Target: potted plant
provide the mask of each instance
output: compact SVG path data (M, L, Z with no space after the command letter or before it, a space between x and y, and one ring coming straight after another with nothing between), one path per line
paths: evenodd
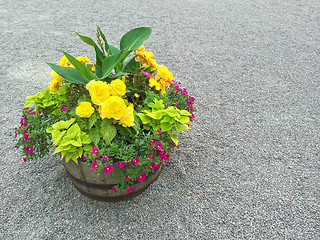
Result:
M173 80L173 74L164 66L157 63L152 52L146 51L143 45L144 41L150 38L152 29L148 27L135 28L122 36L119 49L109 43L99 27L97 27L97 44L90 38L77 33L81 40L94 48L96 56L95 65L86 57L81 56L76 58L65 52L58 65L50 63L52 80L49 87L38 93L27 97L19 127L15 128L15 135L18 139L15 147L22 149L25 162L47 155L52 145L56 147L53 155L59 153L65 167L78 190L89 197L100 200L111 201L121 200L130 198L142 192L158 177L164 162L168 161L174 148L179 148L177 135L190 127L194 117L193 108L194 98L188 95L187 90Z

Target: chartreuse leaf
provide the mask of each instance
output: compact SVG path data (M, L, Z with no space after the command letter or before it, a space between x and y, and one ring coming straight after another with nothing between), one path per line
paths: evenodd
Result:
M122 36L120 43L120 49L122 50L127 48L130 51L132 51L138 48L142 45L144 41L149 39L151 35L152 31L152 28L150 27L140 27L131 30Z
M109 144L113 139L116 135L117 134L117 130L115 126L112 124L112 120L106 119L104 119L101 124L101 128L100 131L106 144Z
M70 67L63 67L55 64L49 63L47 63L55 72L67 81L73 83L85 85L89 82L88 81L77 69Z
M191 116L191 113L185 110L180 110L180 114L186 116Z
M61 131L56 129L54 129L51 133L52 135L53 145L58 145L62 137L63 137L66 132L66 130Z
M187 116L181 116L181 119L180 117L179 122L184 123L185 124L190 123L190 118Z
M68 129L67 134L67 136L71 138L71 139L75 138L78 134L80 134L81 131L79 126L77 123L73 125Z
M97 76L90 71L83 63L79 61L75 58L69 54L63 51L62 51L66 57L75 68L89 81L95 79L97 79Z
M154 119L158 119L158 120L162 118L163 116L164 115L162 110L158 110L160 111L156 111L148 113L147 112L147 116L148 116Z
M137 115L141 120L144 125L149 123L151 121L151 117L148 116L143 113L137 113Z
M75 121L75 118L71 118L70 120L66 121L60 121L52 125L52 128L55 129L59 130L64 129L65 129L69 128L71 124Z
M177 135L175 134L171 134L171 137L172 141L176 144L174 145L178 145L179 140L178 139Z
M36 97L35 95L31 96L27 96L26 98L26 101L24 106L25 108L31 106L34 101L35 101Z
M160 125L162 133L163 132L170 131L172 128L172 124L171 124L167 122L162 122Z

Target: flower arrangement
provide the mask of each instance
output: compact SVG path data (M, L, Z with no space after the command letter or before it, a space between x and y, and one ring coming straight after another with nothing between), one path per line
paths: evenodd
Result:
M173 80L173 74L164 66L157 63L152 52L147 51L143 45L144 41L150 38L152 29L148 27L135 28L122 36L119 49L109 43L99 27L97 27L97 44L90 38L77 33L81 40L94 48L96 56L95 65L86 57L81 56L76 58L65 52L58 65L50 63L52 80L49 87L38 93L27 97L19 127L15 128L15 137L19 137L15 148L22 148L24 162L47 155L52 145L56 147L53 154L61 153L61 160L78 162L83 161L92 166L92 170L98 174L109 174L117 179L112 190L119 194L132 192L133 182L141 182L164 162L168 161L174 147L179 148L177 134L189 128L194 118L193 97L189 96L186 89L181 87L181 83Z

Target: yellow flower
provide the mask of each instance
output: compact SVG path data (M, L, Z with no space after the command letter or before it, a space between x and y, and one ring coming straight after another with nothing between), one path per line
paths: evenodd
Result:
M76 109L76 113L79 117L83 118L87 118L91 117L91 116L93 113L95 109L92 106L90 102L81 102Z
M135 50L134 51L135 54L139 53L137 52L141 52L145 51L145 47L142 45L140 47Z
M114 119L119 120L127 113L127 109L126 105L124 101L121 97L117 96L111 96L101 107L100 111L100 115L101 119L107 118L109 119L113 118Z
M157 80L153 78L150 78L149 81L149 85L152 89L153 86L156 86L157 82Z
M55 72L53 71L51 71L50 75L54 78L52 79L59 81L61 83L63 79L62 77Z
M60 60L60 64L58 65L65 67L69 67L71 65L70 61L65 57L67 56L63 56Z
M133 113L134 109L133 104L130 104L127 108L126 114L125 114L121 117L120 122L121 123L123 127L130 127L134 125L134 115Z
M167 67L164 66L160 66L158 69L158 73L157 73L160 77L164 79L168 79L172 80L173 79L173 75L172 72L169 71Z
M59 88L61 84L61 82L57 80L52 80L50 83L50 90L55 91L57 91Z
M115 79L117 80L113 80L110 84L110 90L112 95L115 96L119 96L119 97L123 96L126 92L126 87L125 83L121 80L119 79Z
M151 71L155 71L158 67L158 65L156 61L152 58L148 59L149 66L151 67Z
M86 89L88 89L92 102L97 105L101 105L109 98L111 94L109 86L106 82L100 81L91 80L86 86Z
M77 60L84 64L89 63L90 63L90 60L86 57L80 56L76 58Z

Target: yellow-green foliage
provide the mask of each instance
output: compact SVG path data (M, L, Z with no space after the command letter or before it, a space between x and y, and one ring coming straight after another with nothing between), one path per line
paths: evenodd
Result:
M77 159L83 155L83 151L89 151L92 149L90 137L82 131L77 123L74 124L75 118L73 118L67 121L60 121L52 125L47 131L47 132L52 134L53 145L58 146L53 154L53 155L57 153L61 152L61 161L65 157L67 163L71 159L77 163Z

